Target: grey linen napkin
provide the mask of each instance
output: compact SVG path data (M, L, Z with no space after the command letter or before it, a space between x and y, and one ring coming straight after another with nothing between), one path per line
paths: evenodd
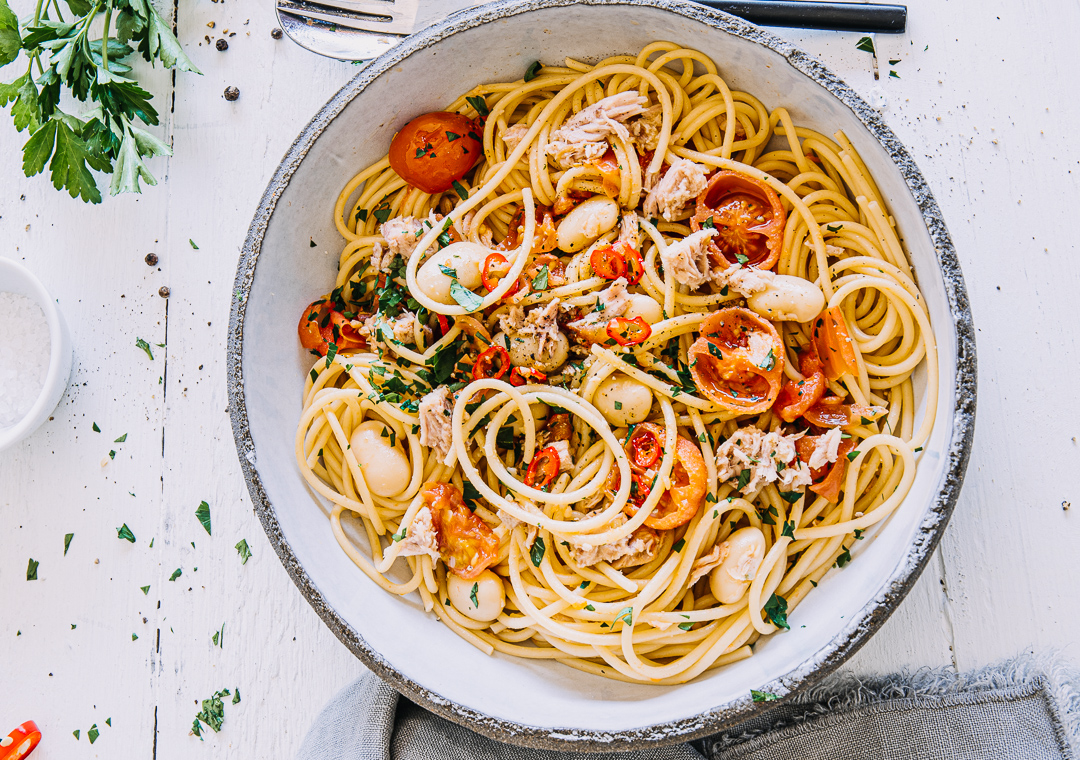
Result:
M646 747L618 755L529 749L498 743L439 717L406 700L372 674L367 673L337 694L317 717L302 745L298 760L646 760L1077 760L1077 739L1080 735L1080 674L1055 661L1022 658L961 676L944 669L877 678L834 677L757 717L704 740L665 747Z

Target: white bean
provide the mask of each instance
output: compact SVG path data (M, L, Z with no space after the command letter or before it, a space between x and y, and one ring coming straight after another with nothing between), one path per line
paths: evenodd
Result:
M574 253L583 249L603 234L613 229L619 220L619 205L613 200L607 197L595 196L578 205L567 214L559 224L557 230L557 244L559 249L568 253Z
M495 620L503 611L505 604L505 589L502 580L490 570L485 570L473 580L463 579L452 573L447 574L447 591L450 602L459 612L473 620L480 622L489 622Z
M449 245L428 259L418 270L416 276L417 285L429 298L448 305L456 304L450 293L452 283L454 278L446 274L440 267L444 267L454 272L459 283L469 291L481 286L481 268L484 261L491 251L484 246L470 242L464 241Z
M351 449L363 474L369 489L373 494L383 497L390 497L402 492L409 485L411 478L411 466L401 441L396 439L391 447L392 430L380 421L370 420L364 422L353 431L350 441Z
M751 295L747 298L748 307L761 316L774 321L793 321L803 323L811 321L823 311L826 303L824 295L816 284L800 277L785 275L776 275L771 281L767 289Z
M734 531L721 546L721 555L726 551L726 555L721 565L712 570L709 577L709 583L713 596L722 604L733 604L740 600L755 577L766 552L765 538L761 530L751 526Z
M638 381L620 374L615 374L602 381L596 392L593 401L594 405L611 425L620 427L643 422L648 417L653 401L653 393L648 387Z
M504 337L512 365L519 367L530 367L535 368L545 373L552 373L564 364L568 358L570 345L565 333L557 332L553 342L549 342L543 355L539 350L540 346L538 336L525 334L509 339Z
M626 311L623 316L627 319L632 319L639 316L643 317L646 322L653 325L663 320L663 313L661 305L653 298L645 294L636 293L629 296L630 301Z

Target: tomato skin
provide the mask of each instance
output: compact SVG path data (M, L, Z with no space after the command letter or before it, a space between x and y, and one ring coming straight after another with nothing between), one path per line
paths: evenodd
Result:
M783 375L784 351L779 335L773 325L747 309L740 307L728 307L715 312L702 323L699 337L689 349L692 377L704 395L724 408L741 413L760 413L771 407L779 396ZM749 335L760 335L769 342L773 358L772 365L766 368L752 362L749 346Z
M669 530L690 522L703 503L707 488L707 469L706 464L698 446L682 436L676 436L675 460L671 472L671 487L661 498L644 524L656 530ZM650 492L652 479L633 472L633 481L639 485L634 500L626 502L623 508L624 513L632 517L638 510ZM664 428L653 423L645 422L635 427L635 435L640 431L651 434L659 442L658 453L666 434Z
M779 259L787 216L779 197L770 186L754 178L735 171L721 171L713 175L703 193L698 197L696 211L691 220L691 227L696 233L710 217L717 232L708 245L712 255L733 264L739 263L761 269L771 269Z
M315 351L324 357L328 352L329 344L334 344L338 353L346 353L364 349L367 345L366 339L358 332L368 314L358 314L356 319L349 320L341 312L334 310L331 302L325 298L311 304L304 310L298 325L298 335L303 348Z
M549 253L557 248L557 234L552 208L542 205L536 205L534 217L535 221L534 238L531 253L536 254ZM517 249L524 234L524 207L521 207L511 220L506 238L495 247L499 250L508 251Z
M858 375L858 371L855 350L842 311L838 306L823 312L813 321L812 337L824 367L825 376L830 380L836 381L845 374Z
M510 366L510 360L508 352L502 345L492 345L481 353L474 364L472 370L472 380L476 380L492 378L501 379L507 372ZM497 359L500 365L496 371L495 366Z
M557 478L561 465L559 453L555 448L549 446L536 453L528 467L524 481L526 485L538 489L545 489Z
M479 517L470 511L463 500L461 492L453 485L441 482L429 482L423 487L421 494L424 502L432 512L433 523L438 533L440 554L451 572L466 580L475 578L498 560L499 540L492 529Z
M786 380L773 408L775 412L785 421L790 423L802 416L824 396L827 387L820 360L814 343L810 342L799 352L799 368L805 379L798 381Z
M470 170L483 155L482 142L476 138L482 134L483 127L479 123L460 114L448 112L433 112L418 116L408 123L394 137L389 148L389 162L392 169L406 182L429 194L434 194L447 191ZM459 136L451 140L448 133Z
M639 315L631 320L621 317L614 318L607 323L606 331L609 337L621 346L637 345L646 341L652 334L651 326Z
M593 162L593 164L601 174L602 186L605 195L609 197L617 197L620 193L622 181L620 168L613 149L609 148L605 154L597 161Z
M832 503L838 503L839 495L848 463L847 454L854 450L855 444L853 439L845 439L839 443L837 460L827 467L822 467L810 471L813 482L809 490L825 498ZM796 440L796 449L798 459L805 463L809 462L811 454L815 447L816 436L804 436Z
M547 376L542 372L534 368L514 367L511 371L511 386L520 387L532 383L542 384L547 382Z
M628 243L624 241L618 241L614 244L595 249L590 255L590 265L596 275L608 280L614 280L620 277L626 278L627 284L632 285L639 282L644 273L644 266L640 253Z
M864 418L874 422L886 413L881 407L871 407L859 404L845 404L841 398L836 396L823 397L802 415L811 424L821 428L833 427L842 427L859 425Z

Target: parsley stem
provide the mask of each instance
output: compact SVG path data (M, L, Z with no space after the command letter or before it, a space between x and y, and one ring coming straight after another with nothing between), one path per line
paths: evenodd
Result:
M106 10L102 35L102 68L108 73L108 49L109 33L111 25L112 8L111 5Z
M34 26L39 26L41 19L41 14L44 0L37 0L34 13Z
M57 0L51 0L56 13L58 20L62 23L66 23Z

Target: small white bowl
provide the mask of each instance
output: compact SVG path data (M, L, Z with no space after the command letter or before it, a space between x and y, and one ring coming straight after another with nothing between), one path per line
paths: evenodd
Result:
M45 422L57 405L67 386L72 364L72 347L67 326L55 302L37 278L23 266L9 259L0 258L0 292L9 292L26 296L40 306L48 323L50 335L50 359L44 385L38 397L26 415L12 426L0 428L0 452L27 438Z

